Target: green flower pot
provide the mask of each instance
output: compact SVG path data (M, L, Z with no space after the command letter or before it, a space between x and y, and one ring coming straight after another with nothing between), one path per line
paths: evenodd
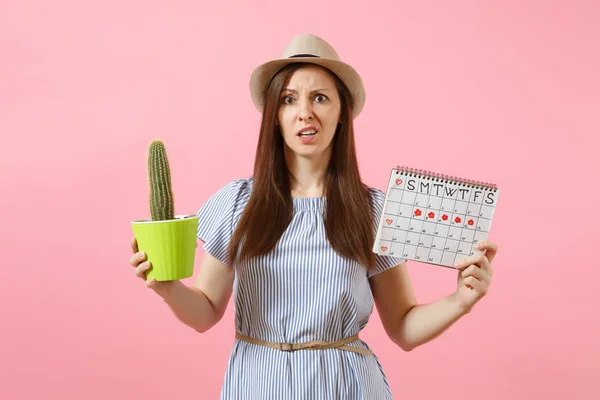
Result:
M198 219L198 215L176 215L175 219L169 220L155 221L148 219L131 221L132 228L137 242L139 251L146 253L147 260L151 262L151 269L147 271L146 275L149 280L153 278L157 281L164 281L179 280L191 277L193 273L195 259Z

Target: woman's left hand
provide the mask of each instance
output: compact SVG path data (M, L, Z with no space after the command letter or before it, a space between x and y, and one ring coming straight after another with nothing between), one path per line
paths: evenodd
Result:
M491 264L498 251L498 246L492 242L486 241L482 241L475 247L480 250L485 250L485 254L478 253L463 259L456 264L455 268L459 269L457 280L456 300L461 311L466 313L470 312L473 306L485 295L490 287L493 273Z

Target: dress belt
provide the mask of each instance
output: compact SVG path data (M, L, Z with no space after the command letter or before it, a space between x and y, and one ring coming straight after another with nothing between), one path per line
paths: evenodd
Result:
M236 338L251 343L269 347L283 351L290 351L312 349L322 349L337 348L337 349L349 351L369 356L373 354L371 350L348 346L345 344L355 341L359 339L359 335L357 334L335 342L329 342L320 340L298 343L278 343L265 341L243 335L239 333L236 333Z

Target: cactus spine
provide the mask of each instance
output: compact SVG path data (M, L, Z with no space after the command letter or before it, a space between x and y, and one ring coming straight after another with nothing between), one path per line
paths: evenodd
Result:
M171 182L170 169L165 147L162 141L158 140L153 140L150 145L148 156L148 171L150 190L149 198L151 215L153 221L157 221L174 219L174 202Z

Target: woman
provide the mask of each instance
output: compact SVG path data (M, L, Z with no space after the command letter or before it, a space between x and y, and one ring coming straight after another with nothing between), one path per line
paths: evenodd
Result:
M165 300L179 320L200 332L205 332L221 320L230 297L234 292L236 336L222 389L222 399L383 399L392 397L385 375L377 358L358 335L367 323L375 303L387 335L395 343L407 352L433 339L468 312L487 291L491 281L491 262L497 251L496 245L486 241L480 248L487 253L466 258L459 267L457 291L429 305L417 305L405 264L401 258L377 256L371 250L385 195L381 190L369 188L361 183L355 151L353 121L363 108L365 96L361 79L352 67L340 61L334 49L322 39L312 35L299 35L290 42L280 59L263 64L253 72L250 85L253 101L263 114L253 177L233 180L224 186L207 201L199 211L198 238L204 242L205 253L195 285L189 287L180 282L145 282ZM135 267L136 275L143 279L151 265L139 251L134 238L130 263Z

